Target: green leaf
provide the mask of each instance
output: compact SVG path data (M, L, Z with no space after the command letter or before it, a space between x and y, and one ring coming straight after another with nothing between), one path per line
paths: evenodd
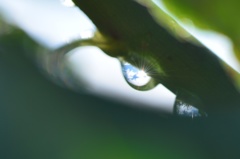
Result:
M109 41L107 42L111 49L102 49L107 53L113 56L121 56L130 61L132 56L137 56L147 63L152 63L153 58L158 64L154 63L154 67L158 73L154 78L172 91L177 94L180 99L186 102L201 108L210 113L220 110L225 112L237 107L240 101L239 94L232 82L222 67L221 62L214 54L202 46L196 45L187 41L179 41L161 25L155 20L149 12L148 8L132 0L90 0L75 0L75 3L87 14L103 35ZM164 72L159 72L157 68L161 68ZM118 43L121 49L115 45L110 45ZM115 49L117 51L111 51Z
M227 36L233 41L235 49L235 53L240 60L240 38L239 40L240 34L240 21L236 18L240 13L239 9L240 3L240 1L236 0L220 0L222 1L214 0L209 1L205 0L198 1L186 0L163 0L166 5L171 12L180 19L185 19L187 18L191 20L196 25L201 28L213 30L221 33Z

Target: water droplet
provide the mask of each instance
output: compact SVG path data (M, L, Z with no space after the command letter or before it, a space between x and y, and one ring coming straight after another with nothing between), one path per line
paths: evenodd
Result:
M71 7L75 6L74 2L71 0L60 0L63 5L69 7Z
M202 112L197 108L182 101L177 99L175 103L175 111L178 116L187 117L195 118L196 117L205 117L208 115L204 112Z
M155 85L153 86L152 76L151 78L144 69L137 68L137 67L127 62L122 60L121 62L122 70L123 75L125 79L129 85L137 89L141 90L145 90L153 88Z
M122 68L123 74L125 78L129 83L140 87L146 85L151 79L151 77L147 75L147 73L143 70L139 69L136 67L130 64L130 63L125 62L123 63L122 64Z

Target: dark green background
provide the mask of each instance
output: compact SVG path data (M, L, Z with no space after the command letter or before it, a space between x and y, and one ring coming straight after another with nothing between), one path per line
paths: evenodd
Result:
M48 80L39 70L33 59L25 55L33 55L36 51L36 44L26 37L26 35L18 31L11 32L3 36L0 31L0 159L163 159L191 159L196 158L200 159L239 158L240 153L240 114L237 110L234 112L212 114L206 118L194 119L161 116L158 112L135 109L129 106L107 100L91 95L84 93L76 93L61 87Z
M25 41L16 34L6 37L2 36L0 40L1 45L0 54L0 122L1 126L0 131L0 145L1 143L0 156L1 159L103 159L144 159L175 158L179 159L206 158L238 158L240 146L239 141L240 128L239 127L239 112L234 112L223 114L213 115L203 119L196 119L170 118L163 117L155 112L134 109L128 106L102 99L91 95L83 94L78 94L60 87L47 80L37 68L33 61L24 54L32 52L33 44L29 41Z

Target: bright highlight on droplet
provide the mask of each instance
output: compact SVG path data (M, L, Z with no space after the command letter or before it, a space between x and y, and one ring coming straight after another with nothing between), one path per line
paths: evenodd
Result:
M128 83L129 83L135 86L142 87L140 86L145 86L151 79L151 77L147 75L147 73L145 71L138 68L126 62L123 62L122 65L122 70L124 77Z
M72 0L61 0L61 2L64 6L71 7L75 6L75 5Z

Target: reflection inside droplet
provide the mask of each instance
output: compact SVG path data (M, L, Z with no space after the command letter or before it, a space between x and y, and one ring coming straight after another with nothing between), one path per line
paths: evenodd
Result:
M178 100L175 101L175 107L176 113L178 116L189 117L193 117L191 118L198 117L206 117L207 115L207 114L203 112L199 112L201 111L197 108L182 101Z
M135 86L139 87L144 86L150 82L151 78L151 77L147 75L147 73L142 69L140 69L134 66L127 62L122 62L122 70L124 77L128 83L129 83Z

